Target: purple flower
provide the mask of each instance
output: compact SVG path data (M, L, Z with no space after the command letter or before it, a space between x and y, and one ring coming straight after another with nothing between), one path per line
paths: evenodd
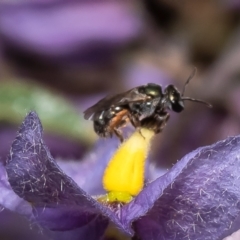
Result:
M81 93L85 94L91 91L103 91L116 85L112 79L121 78L115 75L119 67L118 63L119 55L128 50L130 45L142 38L144 32L145 26L143 22L143 16L133 3L125 0L117 1L100 0L84 1L69 0L33 1L24 0L22 1L0 1L0 57L10 60L14 68L29 78L43 82L56 88L61 88L65 92L69 91L78 95Z
M11 148L9 157L5 165L0 165L0 186L1 190L0 205L13 211L28 217L30 221L36 222L43 228L43 232L54 239L101 239L110 222L119 231L127 236L143 240L151 239L155 240L164 239L222 239L240 228L240 179L239 175L240 159L240 136L232 137L209 146L202 147L188 154L164 175L152 182L147 184L141 192L130 202L114 210L102 204L88 194L73 181L71 177L67 176L54 160L42 139L42 126L36 113L31 112L26 117ZM92 167L84 171L78 170L82 175L87 174L104 161L101 154L97 154L98 162L89 161ZM108 144L110 153L112 146Z
M15 4L3 3L0 4L0 32L2 36L3 45L9 46L24 51L54 59L63 58L67 56L75 57L80 55L83 60L91 58L104 60L107 53L122 47L137 38L138 38L142 31L142 24L140 16L127 1L89 1L91 2L70 0L71 1L48 1L28 2ZM105 53L104 58L102 58L100 53Z

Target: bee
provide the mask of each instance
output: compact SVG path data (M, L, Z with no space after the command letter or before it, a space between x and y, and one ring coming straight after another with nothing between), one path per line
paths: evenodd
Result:
M123 137L120 128L124 127L129 121L135 128L140 127L140 121L145 118L153 114L158 103L163 96L161 86L153 83L148 84L143 86L136 87L126 92L111 96L106 97L102 99L84 112L84 118L93 121L94 131L101 137L108 137L113 135L113 133L119 138L122 143Z
M174 85L169 85L163 90L161 86L154 83L150 83L137 87L116 95L108 96L102 99L94 105L84 111L84 119L93 121L94 131L101 137L112 137L114 133L119 138L122 143L124 139L122 135L121 129L129 123L131 123L135 128L139 129L143 127L151 129L156 133L161 132L165 126L169 118L169 114L167 110L170 110L176 112L180 112L184 110L184 101L188 100L205 104L211 108L210 104L201 100L183 96L184 95L186 87L195 74L196 70L195 68L194 70L187 80L181 93Z

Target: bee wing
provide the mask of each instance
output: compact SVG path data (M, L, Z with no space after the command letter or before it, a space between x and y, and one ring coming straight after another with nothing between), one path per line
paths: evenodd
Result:
M114 106L121 106L134 102L141 102L145 100L146 96L145 94L142 94L138 92L138 88L134 88L126 92L115 95L111 95L106 97L102 99L92 106L84 111L84 119L88 119L91 120L93 119L95 114L108 109Z
M111 96L108 96L102 99L92 106L84 111L84 119L88 120L89 119L90 121L95 113L103 111L111 107L111 103L112 103L115 97L114 95L109 95Z

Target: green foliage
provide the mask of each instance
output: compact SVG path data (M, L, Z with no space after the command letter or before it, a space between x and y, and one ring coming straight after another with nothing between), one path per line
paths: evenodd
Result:
M76 111L72 105L63 98L41 87L31 84L23 82L9 81L11 82L2 82L0 86L0 121L5 121L10 123L19 125L27 113L31 110L36 111L42 122L45 131L51 132L60 135L77 140L81 140L85 142L91 142L94 137L93 131L90 122L85 121L81 115Z

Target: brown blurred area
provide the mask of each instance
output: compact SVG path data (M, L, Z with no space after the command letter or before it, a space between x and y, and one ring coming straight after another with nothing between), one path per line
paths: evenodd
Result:
M76 94L94 93L101 91L114 91L119 86L124 89L124 76L121 76L121 70L125 65L140 62L154 66L166 72L171 76L184 81L193 65L197 67L199 72L205 71L220 58L236 31L239 24L239 9L234 9L220 1L167 1L147 0L141 2L136 0L130 4L125 2L124 11L128 10L131 17L136 17L141 29L137 30L132 26L135 35L117 44L111 41L110 36L105 42L94 38L82 48L80 40L79 47L60 56L48 55L36 50L37 46L33 49L27 49L27 41L20 46L10 33L2 32L2 53L6 68L14 69L14 73L23 75L42 82L65 93ZM88 4L71 0L66 6L58 0L51 4L41 4L53 9L49 13L60 12L64 7L70 11L71 4L79 7ZM102 5L107 7L107 1L101 1L97 3L90 3L84 8L91 13L91 6L99 9L97 17L101 17ZM12 7L19 12L24 10L20 3ZM33 10L25 2L25 8L29 7L29 11L37 10L35 5ZM130 21L136 21L136 19L130 19L126 24L135 25ZM40 13L37 17L41 17L41 5L38 9ZM9 10L9 17L15 12ZM29 20L26 16L25 21L32 21L29 15ZM56 20L60 25L60 15ZM88 25L88 23L79 23L79 29L82 24ZM28 30L23 22L24 31ZM34 39L29 39L34 46ZM97 19L91 22L96 24ZM64 28L61 33L64 34ZM105 26L102 25L103 31Z

